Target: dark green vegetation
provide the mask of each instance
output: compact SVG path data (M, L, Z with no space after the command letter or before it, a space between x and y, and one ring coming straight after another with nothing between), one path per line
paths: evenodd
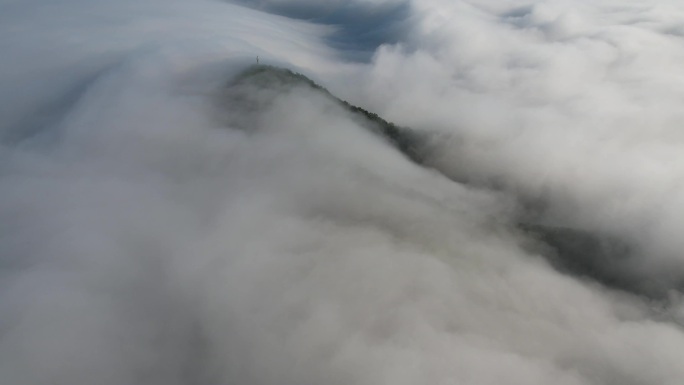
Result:
M540 243L541 252L557 270L575 276L585 277L601 283L606 286L651 297L656 297L660 295L658 286L631 273L637 254L635 248L619 238L604 234L599 234L580 229L567 227L546 225L530 222L521 222L517 225L526 234Z
M334 101L352 114L361 125L382 136L401 152L416 163L421 163L420 149L423 145L426 137L410 129L398 126L393 123L387 121L376 114L360 107L351 104L331 94L328 90L304 75L282 68L265 65L256 65L248 68L236 78L231 86L248 85L284 91L295 86L309 87L320 92L326 97Z
M458 183L467 184L474 188L501 190L517 198L523 211L517 221L518 231L532 243L534 249L545 257L560 272L596 282L607 287L658 300L666 300L669 289L682 287L677 276L666 282L654 282L647 273L642 273L636 265L640 257L638 248L632 243L616 236L558 224L547 224L543 208L551 203L546 200L517 194L493 183L475 185L463 180L453 180ZM266 103L296 87L306 87L314 90L349 112L355 121L380 136L415 163L425 166L424 161L430 157L429 137L412 129L398 126L363 108L351 104L334 96L326 89L305 76L287 69L263 65L257 65L249 68L235 78L227 88L226 96L235 116L240 117L254 115ZM263 90L262 94L254 95L253 89Z

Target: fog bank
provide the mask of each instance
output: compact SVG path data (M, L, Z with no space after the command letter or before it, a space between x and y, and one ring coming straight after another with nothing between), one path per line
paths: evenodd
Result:
M0 113L0 376L9 384L281 385L322 384L526 384L599 385L681 384L683 377L680 230L678 104L681 94L681 7L675 3L573 2L363 1L325 6L304 1L237 3L210 1L66 1L58 3L0 1ZM361 112L339 102L335 95L415 132L421 163L409 158ZM332 93L272 69L249 74L258 55L261 62L305 73ZM593 250L588 238L626 247L608 254ZM597 272L571 267L582 262ZM365 22L352 24L357 12Z

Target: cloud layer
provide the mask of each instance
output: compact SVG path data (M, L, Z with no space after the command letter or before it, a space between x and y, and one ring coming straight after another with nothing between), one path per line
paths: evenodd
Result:
M678 160L680 105L682 98L680 60L683 54L680 37L673 33L680 21L681 10L665 3L617 6L609 2L590 4L557 1L515 6L491 1L477 7L466 2L423 2L417 11L422 17L410 42L382 48L377 52L364 95L358 97L396 121L425 130L438 132L432 164L455 179L503 187L529 199L544 201L548 211L546 220L566 226L579 226L629 239L638 244L644 257L633 267L653 280L667 279L669 272L682 270L679 209L679 183L682 167Z
M244 5L206 1L67 1L61 3L0 1L0 48L6 54L0 68L0 374L9 384L56 384L228 384L526 384L599 385L681 384L684 335L679 283L684 275L681 253L679 123L682 8L675 3L569 2L440 1L330 3L331 9L307 2L260 2ZM630 258L606 261L602 266L635 283L631 292L557 269L552 250L535 242L520 225L521 213L528 222L623 240L636 252ZM234 78L259 55L262 61L300 69L341 96L430 137L422 149L428 168L414 164L323 91L302 85ZM370 62L331 43L337 35L357 51L375 49ZM367 24L351 24L351 12L363 12ZM383 32L370 27L371 21L391 27ZM634 295L652 287L657 296ZM317 23L301 21L308 11Z

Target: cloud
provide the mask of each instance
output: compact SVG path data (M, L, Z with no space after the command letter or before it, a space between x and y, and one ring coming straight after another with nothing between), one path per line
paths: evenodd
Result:
M263 61L286 62L303 67L337 67L330 59L332 52L317 39L327 31L323 28L264 14L234 5L208 1L179 1L163 2L154 0L141 3L127 2L114 5L105 1L88 1L70 0L59 4L35 3L6 3L1 18L3 36L0 40L0 49L10 53L0 72L0 85L7 90L2 96L0 113L3 117L0 133L5 137L10 129L24 132L22 125L36 126L60 113L64 102L75 98L95 78L113 67L124 65L132 57L166 51L174 51L179 58L176 65L185 67L240 57L246 62L253 62L258 54ZM26 22L34 23L35 28L26 28ZM35 117L36 109L42 112Z
M684 377L679 245L679 59L677 5L620 6L607 0L595 4L443 1L354 3L332 18L323 4L256 2L251 9L231 3L202 1L88 2L72 0L55 4L42 1L0 3L0 47L9 59L0 66L0 135L0 375L11 384L375 384L679 384ZM627 263L611 260L596 265L635 283L626 290L554 265L553 246L534 239L520 226L522 211L534 225L625 241L638 253ZM415 164L367 127L368 123L319 89L268 78L235 79L259 55L263 61L300 69L345 98L432 138L422 149L428 167ZM338 23L355 50L378 46L370 63L343 61L351 56L331 43L331 25ZM359 43L374 20L400 29ZM662 283L655 300L638 295L641 281ZM315 14L317 23L295 20L284 8ZM351 11L368 13L361 26L350 24ZM529 201L542 207L537 213L526 212Z
M667 32L675 20L660 10L667 6L612 7L609 1L589 6L557 1L522 6L491 2L479 7L466 2L436 2L421 3L417 12L423 16L413 30L419 31L404 45L385 46L378 51L358 98L397 122L438 133L431 164L456 180L470 180L481 184L502 186L526 199L541 200L549 207L545 220L561 226L580 226L599 233L616 235L635 243L643 256L634 262L633 269L650 281L667 281L670 288L677 288L681 280L682 263L678 233L683 224L671 214L679 211L678 182L682 168L678 160L681 87L678 63L683 53L678 39ZM665 278L675 270L677 278Z

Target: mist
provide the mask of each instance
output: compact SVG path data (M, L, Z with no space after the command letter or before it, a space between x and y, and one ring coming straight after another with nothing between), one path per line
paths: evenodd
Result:
M306 1L82 1L4 1L0 1L0 276L0 376L4 383L20 385L67 384L223 385L520 384L603 385L680 384L684 379L684 314L681 293L684 282L680 186L684 170L680 149L684 8L674 2L464 1L367 1L318 3ZM350 105L359 106L396 124L410 142L410 154ZM316 82L299 80L279 67L300 73Z

